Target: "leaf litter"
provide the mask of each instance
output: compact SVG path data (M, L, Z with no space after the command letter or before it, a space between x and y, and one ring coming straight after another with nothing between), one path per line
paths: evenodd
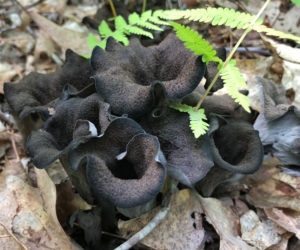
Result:
M284 165L279 159L273 157L265 160L262 167L254 174L237 178L231 176L215 183L205 182L208 197L200 196L196 190L182 189L175 192L171 199L169 212L159 225L141 242L141 249L292 249L299 246L300 234L300 177L297 168ZM0 135L0 245L5 249L82 249L70 236L74 237L74 232L78 233L78 228L72 231L68 225L70 216L79 210L88 211L93 208L78 196L74 191L70 182L59 168L52 181L45 170L34 169L28 164L21 164L26 157L18 131L12 123L8 131L6 119L0 119L3 124ZM38 27L30 26L25 14L10 17L14 26L7 26L7 33L0 33L1 60L0 67L0 88L4 82L16 81L22 77L29 65L30 70L45 72L53 71L58 67L53 55L63 59L63 53L68 47L81 54L88 54L89 50L86 43L87 34L72 30L62 26L53 16L64 17L64 13L73 13L68 15L69 21L81 25L74 16L82 17L88 12L90 16L95 13L88 8L84 10L74 5L66 5L66 1L59 1L55 4L45 0L43 4L34 6L30 11L47 12L54 14L51 18L46 18L36 12L30 12L30 16ZM262 112L259 99L258 82L254 76L268 77L277 82L281 82L278 72L274 72L272 65L276 63L283 67L282 82L290 103L299 108L299 56L298 49L271 44L277 53L273 58L259 55L251 59L239 54L238 65L247 65L243 72L246 79L254 84L250 89L251 107L258 112ZM161 207L156 207L143 215L133 219L121 218L117 225L120 235L110 235L109 237L123 241L141 230L159 211ZM281 21L278 2L266 13L277 26L289 27L298 33L300 29L293 23ZM294 7L287 10L290 16L298 17L294 9L300 7ZM35 1L19 1L26 7ZM22 33L14 34L13 29L21 29ZM25 30L21 25L31 27ZM12 10L14 6L8 6L7 9ZM292 91L292 95L288 96L288 90ZM80 227L75 221L74 227ZM8 132L14 130L14 135ZM16 148L12 147L14 141ZM286 50L293 51L289 54ZM252 5L250 0L248 6Z

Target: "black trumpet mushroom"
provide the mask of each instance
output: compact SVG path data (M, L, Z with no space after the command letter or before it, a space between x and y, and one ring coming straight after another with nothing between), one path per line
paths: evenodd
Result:
M165 92L165 96L167 100L178 100L190 93L197 87L204 75L206 67L201 57L193 55L193 53L186 49L183 44L174 34L170 34L166 39L157 46L143 47L137 38L132 39L129 46L125 47L121 45L112 38L108 39L105 51L98 47L93 50L91 61L92 67L96 73L94 77L97 91L111 106L111 112L118 115L127 114L132 117L137 117L143 115L151 110L156 102L155 97L155 92L157 88L162 88Z
M39 112L45 121L42 129L32 131L26 142L26 148L36 167L45 168L58 159L62 162L73 184L82 197L92 204L106 201L115 206L125 208L142 205L155 198L164 185L166 173L188 186L192 186L205 177L214 165L239 173L251 173L259 168L262 160L263 152L258 134L247 121L232 118L239 107L228 95L219 96L214 93L206 98L203 104L211 127L210 132L196 140L189 127L189 116L168 107L169 102L182 102L194 106L204 92L204 87L199 84L205 74L209 78L214 65L206 67L201 57L193 55L175 35L171 34L158 45L143 47L137 38L131 39L130 46L124 47L111 38L107 42L106 51L99 48L94 49L90 60L82 58L71 51L67 52L65 65L58 71L49 75L31 74L16 85L7 82L4 88L6 100L13 113L21 120Z

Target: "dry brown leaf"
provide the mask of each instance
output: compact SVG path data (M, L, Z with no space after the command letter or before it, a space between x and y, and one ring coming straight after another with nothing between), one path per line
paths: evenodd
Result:
M243 76L245 79L249 88L249 93L248 95L250 99L251 103L251 108L259 112L261 112L261 106L260 97L259 84L257 80L256 79L257 76L262 77L264 77L272 79L276 82L278 82L280 77L279 74L275 73L270 70L270 68L273 64L275 62L275 58L271 57L270 57L265 58L249 59L237 60L237 65L240 70L243 74Z
M12 30L14 31L7 32L6 36L7 40L6 43L11 44L9 45L17 47L24 55L25 55L29 54L33 49L35 45L35 40L32 35L29 34L25 32L23 32Z
M54 43L50 38L47 33L42 30L38 31L37 40L35 48L34 55L36 59L39 59L44 52L48 57L51 57L52 54L58 52Z
M75 31L69 30L65 28L61 27L54 23L50 21L46 18L34 12L30 12L30 16L33 20L39 27L41 29L45 32L64 50L69 49L67 48L71 49L77 53L83 55L87 55L91 52L89 48L88 49L87 40L88 34L84 33L80 33Z
M41 12L54 12L63 13L67 3L67 0L44 0L39 4L35 7Z
M75 193L71 182L67 181L56 185L57 189L57 207L56 205L57 216L59 220L62 224L67 222L68 218L76 211L80 209L81 210L88 210L92 209L92 206L90 205L79 196L79 194Z
M268 248L267 250L287 250L288 248L289 239L293 236L292 235L291 233L285 233L282 237L281 241L279 243Z
M300 240L300 214L299 212L289 211L285 211L282 209L274 208L270 208L264 210L267 216L287 231L295 233L296 237Z
M278 168L276 168L277 165L281 165L281 162L275 158L270 158L264 162L262 166L259 171L252 175L246 176L246 182L250 188L250 192L246 196L247 200L253 205L260 208L269 208L278 207L291 209L300 212L300 201L299 196L300 192L299 185L300 181L300 177L291 177L284 173ZM294 188L294 186L298 188Z
M239 218L233 212L230 208L224 205L220 200L213 198L204 198L200 197L201 203L208 222L213 225L220 237L220 250L246 250L250 249L254 250L255 249L242 240L238 233L239 231Z
M150 247L157 249L203 249L204 245L204 230L202 226L202 219L201 215L202 211L198 196L192 191L186 189L180 191L173 196L170 205L171 209L165 219L144 239L140 242ZM120 221L118 223L121 234L127 238L142 229L155 215L159 209L158 207L150 212L138 218L127 221Z
M0 93L3 94L3 86L5 82L7 82L11 81L11 79L17 75L17 72L16 67L18 67L20 71L25 66L17 65L15 66L11 64L4 62L0 62Z
M300 108L300 63L296 63L287 61L284 61L283 65L284 69L284 72L282 80L283 85L287 90L289 89L293 90L293 91L295 94L294 100L292 104L296 106L299 110ZM295 52L297 55L298 59L300 55L299 51L300 49L298 49L297 53Z
M55 205L56 197L55 187L45 171L46 170L36 170L36 175L39 188L35 188L31 186L25 181L26 177L25 172L21 164L14 161L10 161L1 173L0 178L2 184L0 190L0 222L4 224L8 230L16 236L30 249L74 249L72 244L60 225L56 217ZM12 237L0 238L2 249L17 249L18 245ZM5 230L1 229L1 234L5 234Z

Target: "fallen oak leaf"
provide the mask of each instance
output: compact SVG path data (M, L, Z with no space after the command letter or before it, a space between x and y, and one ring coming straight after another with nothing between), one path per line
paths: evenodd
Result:
M290 232L295 233L295 235L299 240L300 238L300 214L299 212L291 211L285 211L284 209L274 208L266 208L264 210L269 219L270 219L286 230Z
M239 224L238 226L239 218L233 212L230 208L224 205L224 203L217 199L213 198L204 198L199 195L201 204L204 212L206 216L206 220L215 228L220 237L220 250L241 250L239 249L248 250L252 250L256 249L249 245L244 241L241 238L238 234Z
M86 55L91 53L91 51L88 47L86 41L88 34L84 33L81 33L61 27L35 12L29 12L29 14L32 19L39 27L41 29L45 32L64 50L71 49L77 53L82 55Z

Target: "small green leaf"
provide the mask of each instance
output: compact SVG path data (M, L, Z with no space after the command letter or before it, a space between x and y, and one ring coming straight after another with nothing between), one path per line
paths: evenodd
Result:
M113 32L109 27L106 21L104 19L98 27L99 35L100 33L101 37L106 38L110 36L111 36L111 35Z
M207 118L204 112L204 109L200 109L196 111L195 112L194 107L184 104L180 104L172 103L174 104L170 104L169 107L179 111L182 112L188 113L189 115L190 123L190 127L194 134L195 138L198 138L206 133L209 127L209 124L203 120L207 120Z
M128 20L130 25L134 25L140 21L140 19L139 15L135 12L133 13L128 16Z
M248 112L250 113L250 101L249 97L239 92L239 89L242 88L247 89L248 87L238 68L236 66L236 62L235 60L231 60L225 68L221 69L221 77L224 82L224 87L227 91L230 96L238 103Z
M124 29L128 32L134 34L146 36L152 39L153 39L153 37L152 33L148 32L149 31L144 31L144 30L138 27L134 26L128 26Z
M89 48L92 49L97 46L102 47L103 45L103 41L100 42L95 35L91 34L89 34L87 41Z
M221 63L222 61L217 55L216 57L216 52L213 48L205 39L194 30L188 27L179 24L174 22L170 22L170 25L173 26L174 30L176 31L176 35L179 39L183 41L185 46L190 50L196 55L202 55L202 61L206 63L208 63L212 61Z
M126 21L125 20L122 16L117 16L115 20L115 28L116 30L120 30L124 29L127 25Z
M142 21L144 22L138 22L140 23L136 24L140 26L151 30L162 31L163 29L158 26L146 21Z
M300 6L300 0L291 0L295 5Z
M141 16L141 19L144 21L149 19L151 17L152 11L153 10L149 10L145 11Z
M123 43L126 46L130 45L129 44L129 40L124 33L120 31L117 31L113 33L112 36L114 39L118 41Z

